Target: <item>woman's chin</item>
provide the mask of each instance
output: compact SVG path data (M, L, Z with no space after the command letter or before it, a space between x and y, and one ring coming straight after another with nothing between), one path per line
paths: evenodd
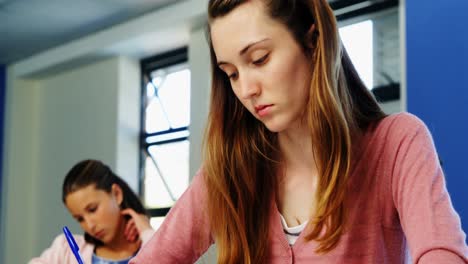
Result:
M271 122L264 122L265 127L271 132L273 133L277 133L281 132L285 130L285 126L281 125L277 123Z

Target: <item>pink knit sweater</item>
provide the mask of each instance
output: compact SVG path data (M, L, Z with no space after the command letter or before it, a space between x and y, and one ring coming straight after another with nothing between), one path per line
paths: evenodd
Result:
M304 241L304 231L293 246L289 246L281 225L279 212L275 205L271 209L269 254L264 263L380 263L407 263L408 250L413 263L467 263L468 251L458 215L453 208L445 184L443 175L432 139L425 125L415 116L405 113L388 116L380 122L368 128L359 146L352 168L349 196L347 200L349 212L347 231L343 234L337 248L324 255L319 255L314 252L318 243ZM153 237L130 263L134 264L157 263L194 263L214 241L211 235L206 209L207 198L203 172L199 172L190 186L168 215L166 220Z

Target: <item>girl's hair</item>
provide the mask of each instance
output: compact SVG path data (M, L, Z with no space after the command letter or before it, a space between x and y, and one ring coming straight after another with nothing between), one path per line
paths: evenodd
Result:
M117 184L122 189L123 195L123 199L120 205L121 209L131 208L136 212L140 214L147 214L145 209L139 198L131 189L126 182L119 177L106 165L100 161L96 160L83 160L74 165L65 177L62 188L62 200L65 205L66 198L69 194L93 184L97 190L102 190L108 193L111 193L112 184ZM101 245L102 242L94 238L87 233L85 233L85 240L96 245Z
M339 39L335 17L326 0L262 0L268 15L286 26L303 49L305 54L310 57L313 68L306 119L310 130L314 154L319 176L316 194L316 207L312 221L312 228L307 230L306 240L315 240L319 242L318 253L326 253L336 247L345 227L347 213L344 205L354 146L358 145L359 136L371 123L381 120L385 115L358 75ZM277 177L281 155L276 134L267 130L263 124L255 119L234 95L228 77L217 66L216 55L210 39L210 46L212 70L212 87L209 117L204 139L204 168L208 190L208 209L211 227L218 246L218 263L263 263L268 253L269 229L269 217L273 207L274 195L278 187ZM225 15L249 0L210 0L208 8L209 23L216 19ZM307 32L315 23L315 32L312 36ZM308 44L313 41L313 48Z

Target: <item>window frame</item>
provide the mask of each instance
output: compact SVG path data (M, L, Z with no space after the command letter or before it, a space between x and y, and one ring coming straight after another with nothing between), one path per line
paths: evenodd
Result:
M140 61L141 74L142 78L141 80L140 119L139 153L139 171L138 186L140 197L140 199L144 200L145 168L145 161L147 156L151 156L149 149L151 146L167 144L189 140L189 134L175 138L148 143L147 139L156 136L169 134L177 132L185 131L189 132L189 126L174 128L170 128L167 130L150 133L147 133L145 129L146 119L146 111L147 101L146 88L147 84L151 79L151 73L157 70L177 65L178 64L188 63L188 47L183 47L165 53L146 58ZM161 208L145 208L150 217L165 217L171 208L172 207L165 207Z

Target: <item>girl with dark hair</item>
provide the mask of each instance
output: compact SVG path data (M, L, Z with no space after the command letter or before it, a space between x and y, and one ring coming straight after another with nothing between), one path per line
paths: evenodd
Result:
M208 30L212 69L212 80L210 110L205 134L203 166L189 188L172 209L156 234L130 263L134 264L159 263L194 263L213 242L217 244L218 264L291 263L405 263L408 249L413 263L467 263L468 252L459 217L453 209L430 133L422 121L407 112L386 116L357 74L340 40L334 15L326 0L210 0L208 8Z
M136 253L140 248L154 233L147 216L144 207L138 197L130 188L127 183L115 174L108 166L97 160L85 160L78 163L69 171L64 180L62 191L62 200L71 214L79 223L84 232L84 236L74 235L85 263L93 264L126 264ZM44 251L40 257L32 259L29 264L43 263L51 264L76 263L76 260L68 245L64 235L59 235L54 241L51 247Z

